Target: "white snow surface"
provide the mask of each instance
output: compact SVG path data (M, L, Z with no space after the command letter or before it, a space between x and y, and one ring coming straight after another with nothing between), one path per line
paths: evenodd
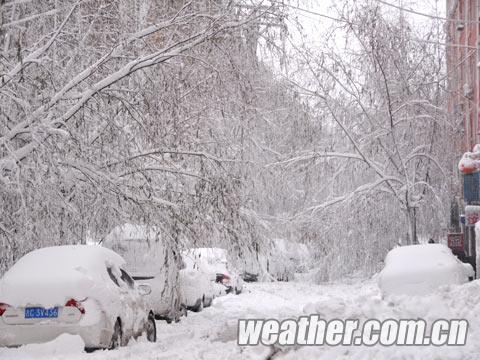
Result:
M385 267L381 272L379 278L379 286L385 295L423 295L431 293L439 287L444 285L461 284L468 282L468 276L473 276L473 269L470 265L462 263L454 256L449 248L442 244L422 244L418 245L404 246L392 249L387 255L385 261Z
M41 357L46 358L54 357L59 358L66 359L73 353L79 353L83 351L85 345L82 339L79 335L62 334L52 341L44 344L28 344L18 349L18 357L31 358Z
M478 319L480 312L480 280L461 285L444 286L428 296L393 296L383 300L375 278L367 281L353 279L347 282L319 285L300 283L268 283L248 284L241 295L228 295L214 300L213 306L197 314L191 313L179 323L169 325L162 321L157 322L158 343L149 343L144 339L132 342L126 347L111 351L98 351L92 354L83 353L77 344L67 355L52 343L13 349L0 349L0 358L7 360L47 360L69 359L73 360L140 359L206 359L266 359L275 351L274 359L422 359L428 360L441 359L478 359L480 355L480 323ZM262 346L239 347L236 342L237 323L239 318L270 318L285 319L313 313L319 314L326 319L348 319L357 318L362 321L368 318L388 319L423 318L430 324L437 319L468 319L470 324L466 346L393 346L389 347L345 346L270 347Z

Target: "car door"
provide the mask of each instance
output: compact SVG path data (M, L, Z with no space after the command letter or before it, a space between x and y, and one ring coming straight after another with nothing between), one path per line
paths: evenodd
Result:
M138 291L134 280L124 269L120 269L121 275L121 279L126 285L128 289L128 302L131 312L131 321L132 331L134 334L140 332L146 320L146 311L144 301L142 297Z

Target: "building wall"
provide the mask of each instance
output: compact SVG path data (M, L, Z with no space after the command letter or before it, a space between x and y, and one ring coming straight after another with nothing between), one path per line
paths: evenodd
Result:
M478 63L479 59L478 52L479 27L478 23L480 12L480 0L447 0L447 16L448 20L446 24L447 36L447 67L450 93L448 104L449 111L463 126L463 141L458 147L460 153L471 151L473 146L479 141L479 104L480 100L479 89Z

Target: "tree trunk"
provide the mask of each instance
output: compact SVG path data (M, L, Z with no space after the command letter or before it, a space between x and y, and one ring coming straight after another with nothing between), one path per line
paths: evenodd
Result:
M407 245L418 244L417 230L416 225L416 208L414 207L408 207L407 210L407 219L409 228L408 230L408 234Z
M459 205L457 197L452 197L450 204L450 219L449 230L457 233L461 232L460 224L459 222L460 214L459 209Z

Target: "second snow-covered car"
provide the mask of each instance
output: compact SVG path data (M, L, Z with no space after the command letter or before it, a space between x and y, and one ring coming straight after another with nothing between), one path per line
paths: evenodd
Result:
M175 261L174 253L162 237L162 232L156 227L144 225L126 223L113 229L105 238L101 244L121 255L126 261L126 268L135 280L142 284L148 284L152 290L151 294L145 297L146 302L154 312L156 319L166 320L167 322L178 321L185 310L181 301L178 283L180 264Z
M48 342L65 333L79 336L83 339L86 349L108 348L110 349L127 344L130 338L135 338L146 332L148 341L156 341L156 330L153 312L148 309L142 296L147 294L150 290L148 286L138 286L124 270L125 260L113 251L98 246L76 245L43 248L33 251L21 258L4 276L0 281L0 346L17 346L25 344Z
M217 248L191 248L184 255L196 262L201 263L206 272L212 273L215 275L216 283L224 286L226 293L231 293L240 294L243 289L243 279L233 270L231 265L228 260L227 252L225 249Z
M206 274L194 269L187 268L181 270L179 276L179 282L182 300L187 309L195 312L199 312L205 307L210 306L215 296L214 291L213 283L206 275Z

